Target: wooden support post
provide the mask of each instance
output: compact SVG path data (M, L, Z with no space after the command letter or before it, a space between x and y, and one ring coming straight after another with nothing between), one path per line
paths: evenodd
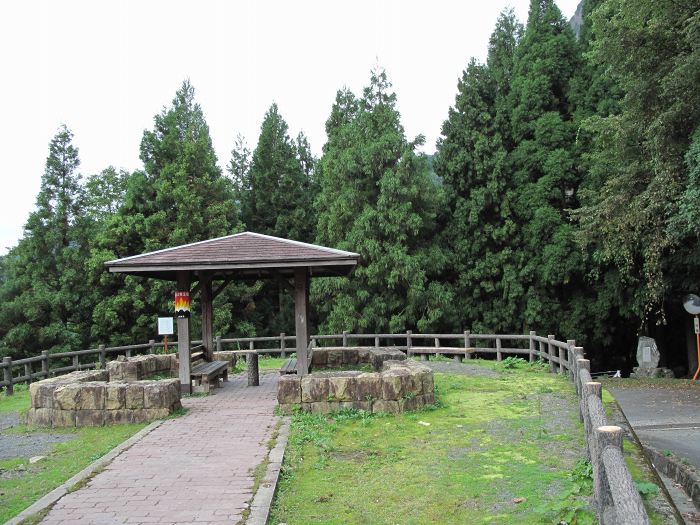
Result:
M190 346L191 342L190 335L190 317L177 317L178 348L179 374L181 393L188 394L192 393L191 382L191 377ZM189 271L179 271L177 274L177 291L185 291L189 292L191 284L191 277Z
M202 332L202 343L204 347L204 354L207 361L213 361L213 355L214 342L213 333L213 302L212 279L209 273L203 272L200 276L200 282L201 288L200 292Z
M25 363L24 366L24 371L26 378L27 376L26 383L27 385L31 384L32 380L32 370L31 363Z
M583 391L583 385L579 384L579 389L581 393L580 398L580 421L585 423L585 418L588 411L587 402L587 397ZM577 367L579 371L584 370L588 370L590 376L590 361L585 359L578 359ZM581 382L580 374L578 380L580 384Z
M126 357L129 358L132 356L131 349L126 349L125 352Z
M575 345L575 340L567 340L566 359L569 366L569 377L572 381L575 377L574 368L575 364L574 360L573 349Z
M295 269L294 278L295 323L296 333L296 343L297 371L298 375L303 376L308 374L309 367L307 353L307 348L309 344L308 308L309 280L308 269L305 267Z
M259 372L258 355L255 351L251 351L246 353L247 372L248 386L259 386ZM253 344L251 341L251 345Z
M379 337L377 336L375 336L375 348L379 348L380 344Z
M42 351L41 356L42 354L41 368L42 366L42 375L45 379L49 377L49 355L48 351Z
M217 335L215 339L215 346L216 352L221 352L223 349L222 345L221 336Z
M106 368L106 353L105 346L106 345L102 344L98 346L99 352L99 357L100 369L105 370Z
M412 331L407 329L406 334L406 335L407 356L412 356Z
M281 358L286 358L286 350L285 352L286 346L285 335L287 335L283 332L281 333L280 334L280 342Z
M3 357L3 363L4 367L3 372L3 377L6 384L5 390L6 396L12 396L14 392L12 380L12 357Z
M148 344L149 344L149 346L148 353L151 355L155 354L155 340L151 339Z
M552 341L555 339L555 336L550 334L548 337L548 351L549 369L550 373L555 373L554 352L554 346Z
M348 345L348 331L346 330L344 330L342 334L343 334L342 341L342 345L343 347L347 347Z
M464 331L464 338L465 358L467 359L471 359L472 355L466 351L471 347L471 342L470 331Z
M536 331L530 331L529 346L529 361L531 362L535 361L535 348L534 344L535 342L534 338L536 335Z
M254 341L250 340L252 341L249 341L249 350L252 352L256 351L255 350L254 345Z
M497 361L501 361L502 359L501 346L501 339L498 337L496 337L496 347Z
M75 371L80 370L79 356L78 355L74 355L72 359L73 367Z

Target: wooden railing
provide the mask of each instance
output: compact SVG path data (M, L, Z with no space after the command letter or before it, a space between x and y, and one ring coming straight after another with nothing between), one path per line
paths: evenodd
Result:
M450 355L456 360L468 359L475 355L495 355L496 360L502 360L504 355L528 356L529 361L542 360L548 363L549 372L567 374L575 386L587 444L587 453L593 468L594 501L601 524L646 525L649 520L622 454L622 428L608 425L601 399L602 385L593 381L590 372L590 362L584 358L583 347L577 347L574 340L558 341L553 335L539 336L533 331L526 335L473 334L468 331L458 334L415 334L408 331L400 334L356 334L348 333L311 336L310 346L372 347L389 346L406 351L408 355L419 355L426 360L431 355ZM13 384L24 383L71 371L105 367L108 355L124 355L128 357L136 353L154 353L164 345L152 340L144 344L110 347L102 345L95 349L51 354L44 352L39 356L16 360L6 356L0 365L3 379L0 383L7 395L13 395ZM283 357L297 350L294 346L287 346L288 341L295 345L295 337L282 333L278 336L238 338L215 337L216 352L229 348L254 350L259 354L275 354ZM80 362L86 356L98 356L87 362ZM192 341L192 345L198 345L203 341ZM177 342L171 342L170 346L177 346Z

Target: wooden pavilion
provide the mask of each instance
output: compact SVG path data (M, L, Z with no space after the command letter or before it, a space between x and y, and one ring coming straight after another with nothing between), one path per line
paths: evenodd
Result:
M251 232L237 234L156 251L106 262L109 271L176 282L176 296L182 300L177 321L179 366L182 393L191 392L190 363L190 342L189 297L199 291L202 320L202 338L205 356L211 361L214 348L213 325L213 299L233 280L256 280L269 278L293 281L298 375L308 374L308 365L305 350L309 343L308 315L309 307L309 281L311 277L342 276L349 274L359 259L359 254ZM214 281L219 282L214 289Z

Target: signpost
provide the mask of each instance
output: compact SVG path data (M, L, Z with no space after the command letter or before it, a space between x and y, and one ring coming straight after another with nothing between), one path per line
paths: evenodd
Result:
M172 335L174 333L173 326L173 317L158 317L158 335L164 336L164 353L168 354L168 335Z
M698 376L700 373L700 320L698 316L700 315L700 297L694 294L690 294L683 298L683 305L686 311L692 315L694 315L694 330L696 335L696 339L698 362L698 366L692 380L697 380Z

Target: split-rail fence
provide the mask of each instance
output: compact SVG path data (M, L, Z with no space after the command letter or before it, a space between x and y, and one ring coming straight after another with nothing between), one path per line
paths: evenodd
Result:
M311 336L311 346L329 346L333 343L346 347L389 346L406 351L408 355L420 355L422 359L429 359L429 355L451 355L456 362L479 355L490 355L501 361L504 355L528 356L529 361L542 360L548 363L549 372L567 374L574 384L579 401L580 417L583 422L587 446L587 454L593 468L593 487L595 507L601 524L646 525L650 522L623 456L623 430L619 427L608 424L602 401L602 386L593 380L590 373L590 361L584 358L583 348L577 346L573 340L559 341L552 335L542 337L533 332L521 335L476 334L466 331L460 334L416 334L409 331L399 334L358 334L348 333ZM12 395L14 384L25 383L72 371L105 367L109 356L157 353L165 344L152 340L147 343L113 347L102 345L92 349L50 354L45 351L38 356L15 360L5 356L0 366L3 372L0 387L4 388L7 395ZM254 350L259 354L279 355L283 357L297 349L286 345L289 341L294 345L295 337L282 333L278 336L238 338L215 337L216 351L232 348ZM201 345L202 341L191 341L194 346ZM176 347L178 342L170 342L170 347Z

